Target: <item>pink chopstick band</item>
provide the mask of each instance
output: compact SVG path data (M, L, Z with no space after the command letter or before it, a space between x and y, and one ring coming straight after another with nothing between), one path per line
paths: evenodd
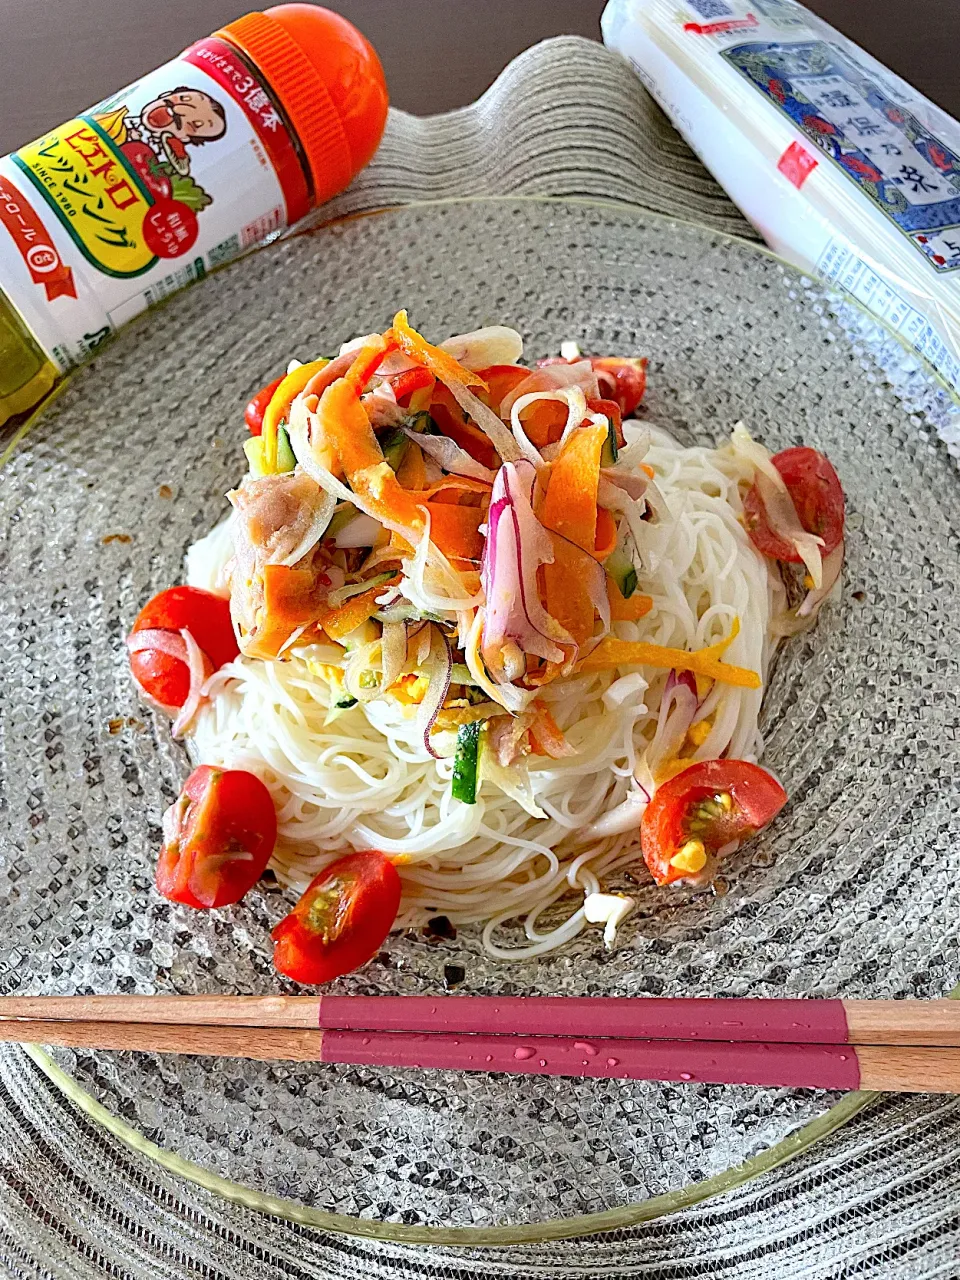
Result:
M425 1034L379 1031L326 1030L322 1038L321 1061L374 1067L450 1069L599 1078L766 1085L797 1088L805 1087L848 1091L860 1088L860 1070L855 1050L849 1046L787 1043L740 1043L653 1041L525 1036Z
M323 996L320 1001L319 1026L324 1029L430 1032L462 1032L517 1035L624 1036L687 1040L728 1040L806 1044L846 1044L848 1037L846 1014L841 1000L776 1000L633 998L422 996Z

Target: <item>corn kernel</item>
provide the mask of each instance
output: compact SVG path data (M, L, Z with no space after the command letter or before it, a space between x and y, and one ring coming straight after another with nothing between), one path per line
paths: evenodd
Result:
M694 875L704 869L707 861L705 846L701 841L693 839L686 842L670 860L670 865L678 870Z

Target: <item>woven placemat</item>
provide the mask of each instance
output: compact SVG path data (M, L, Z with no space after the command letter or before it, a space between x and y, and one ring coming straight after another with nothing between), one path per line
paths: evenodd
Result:
M10 1277L230 1277L514 1277L635 1276L653 1280L683 1277L812 1280L871 1275L896 1280L960 1276L960 1099L882 1099L840 1131L781 1168L694 1208L621 1232L562 1244L479 1250L395 1246L324 1233L233 1204L168 1172L103 1129L72 1104L24 1051L6 1046L0 1054L0 1263ZM565 37L546 42L516 59L478 104L426 121L393 112L377 159L348 192L326 207L314 221L417 200L501 194L603 197L701 222L716 230L751 238L756 235L663 117L624 62L591 42Z

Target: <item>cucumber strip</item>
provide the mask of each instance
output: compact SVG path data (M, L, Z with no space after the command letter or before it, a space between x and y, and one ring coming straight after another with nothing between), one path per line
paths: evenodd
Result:
M458 727L458 732L451 787L453 798L467 804L475 804L478 778L478 768L482 723L478 720Z
M385 459L390 466L395 472L400 466L409 443L407 436L400 430L392 430L383 436L380 441L381 448Z
M601 467L608 467L612 466L617 462L619 454L619 449L614 421L608 419L608 433L601 452Z
M622 547L617 547L604 562L604 567L606 571L614 581L624 599L628 599L636 590L638 583L637 573L631 558Z
M296 458L292 449L285 425L279 425L277 432L277 468L280 473L293 471L296 466Z

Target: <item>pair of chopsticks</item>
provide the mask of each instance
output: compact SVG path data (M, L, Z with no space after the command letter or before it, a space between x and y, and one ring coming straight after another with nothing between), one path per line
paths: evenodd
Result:
M165 1052L270 1060L317 1061L371 1067L429 1068L565 1076L857 1090L960 1093L960 1001L888 1001L440 996L436 997L49 996L45 997L0 997L0 1041L31 1042L77 1048Z

